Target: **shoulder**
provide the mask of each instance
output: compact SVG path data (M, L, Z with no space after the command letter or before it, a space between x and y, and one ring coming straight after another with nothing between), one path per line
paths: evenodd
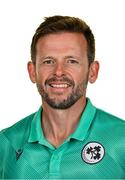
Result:
M120 126L120 124L124 126L125 126L125 120L122 119L114 115L103 110L97 108L96 114L96 118L98 118L101 122L102 124L103 122L106 123L110 124L115 125L119 124Z
M18 122L7 128L2 130L0 133L5 135L5 136L9 133L13 133L11 132L15 133L15 131L21 132L20 131L24 130L25 127L30 123L33 118L35 114L36 113L34 113L30 115L18 121Z
M106 133L110 133L109 132L116 136L121 138L122 136L125 140L125 120L122 119L118 117L107 112L100 109L97 109L95 117L96 124L95 122L96 130L97 128L99 129Z
M0 171L0 175L2 171L2 169L4 165L7 161L9 159L10 161L11 157L11 153L12 154L16 152L24 146L27 142L29 135L31 125L32 121L33 120L36 113L34 113L24 118L16 123L10 127L2 130L0 133L0 164L1 162ZM12 156L12 158L14 157L16 156Z
M28 132L30 127L30 125L35 114L35 113L32 114L22 119L10 127L7 128L2 130L1 132L0 130L0 141L1 143L0 147L3 146L5 147L5 143L6 145L9 144L7 145L11 144L13 146L17 146L14 144L18 144L18 146L20 142L21 144L21 140L24 136L25 133L25 136Z

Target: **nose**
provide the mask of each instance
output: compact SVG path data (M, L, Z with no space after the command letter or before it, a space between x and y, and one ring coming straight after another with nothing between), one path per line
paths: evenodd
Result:
M62 77L60 76L64 75L64 65L61 63L57 64L56 65L54 71L54 75L59 76L57 77Z

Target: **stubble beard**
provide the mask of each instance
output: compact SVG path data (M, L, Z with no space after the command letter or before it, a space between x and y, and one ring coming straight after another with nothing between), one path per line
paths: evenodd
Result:
M59 109L61 110L69 108L73 105L83 96L85 96L86 92L86 90L88 82L88 76L85 80L74 89L73 87L73 89L69 96L65 99L61 100L56 100L55 98L51 98L48 94L44 89L42 85L38 83L37 84L37 88L39 93L44 101L50 106L55 109Z

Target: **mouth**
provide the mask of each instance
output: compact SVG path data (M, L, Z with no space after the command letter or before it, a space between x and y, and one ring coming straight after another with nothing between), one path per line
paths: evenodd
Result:
M55 88L67 88L71 86L71 85L66 83L60 84L50 83L52 84L49 84L50 87Z
M50 93L58 94L62 94L61 95L65 93L69 93L67 92L71 91L71 87L73 90L74 84L74 82L68 78L64 77L62 78L58 78L54 77L50 79L48 79L45 83L46 86L47 84L48 90Z
M48 85L49 89L47 89L51 92L49 93L53 93L50 95L54 94L58 95L62 95L69 92L69 90L71 86L70 84L66 83L62 82L64 83L60 82L61 83L57 82L59 83L56 82L52 82L54 83L49 83Z

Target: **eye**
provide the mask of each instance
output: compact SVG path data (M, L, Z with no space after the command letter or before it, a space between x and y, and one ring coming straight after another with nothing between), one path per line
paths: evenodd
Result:
M69 63L72 64L78 64L78 61L74 59L70 59L66 61Z
M47 65L51 64L54 64L54 60L50 59L47 59L43 61L43 64L49 64Z

